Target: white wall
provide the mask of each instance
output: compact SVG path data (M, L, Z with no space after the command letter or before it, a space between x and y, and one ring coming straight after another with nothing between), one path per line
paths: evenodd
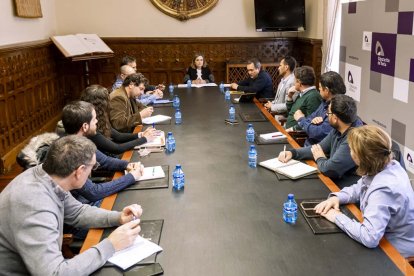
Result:
M63 0L56 0L56 11L59 34L80 33L78 32L95 33L103 37L250 37L287 36L296 36L296 33L259 33L255 31L254 0L220 0L212 10L202 16L183 22L166 15L160 11L148 0L74 0L69 1ZM320 0L306 0L308 12L307 26L308 30L300 36L315 38L322 38L322 17Z
M43 16L42 18L21 18L15 16L13 0L0 0L0 45L7 45L16 43L40 40L46 39L57 33L56 26L55 0L41 0L41 4Z

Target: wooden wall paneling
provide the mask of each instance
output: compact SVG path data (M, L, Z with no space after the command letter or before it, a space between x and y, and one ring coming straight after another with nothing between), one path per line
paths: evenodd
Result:
M55 59L57 53L49 41L27 43L0 48L0 105L1 109L0 126L0 171L3 172L15 163L15 157L20 150L32 136L47 125L57 116L59 116L64 102L64 98L57 83L58 78Z

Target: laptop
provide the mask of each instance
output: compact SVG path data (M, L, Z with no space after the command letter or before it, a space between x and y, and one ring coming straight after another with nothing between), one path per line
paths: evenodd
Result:
M239 95L241 96L232 98L232 102L235 103L248 103L253 102L253 100L256 95L256 93L244 93L242 94Z

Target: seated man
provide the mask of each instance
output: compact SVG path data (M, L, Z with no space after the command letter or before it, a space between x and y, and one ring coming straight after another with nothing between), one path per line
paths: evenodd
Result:
M103 198L120 191L136 182L141 177L142 173L140 164L130 163L129 165L127 161L109 157L98 150L96 150L96 159L102 169L109 171L122 171L127 170L130 172L125 175L110 182L95 184L89 179L85 179L85 185L79 189L73 189L71 192L76 199L85 204L89 204L99 206ZM96 113L92 104L81 101L76 101L65 106L62 113L62 120L66 133L70 135L73 134L86 137L96 135L97 124ZM77 238L83 238L82 235L77 235Z
M347 139L348 133L351 127L357 127L363 124L357 115L357 109L355 101L350 96L340 94L333 97L329 106L327 114L329 122L333 129L320 143L315 145L281 152L278 157L280 161L285 162L289 161L291 159L304 160L313 158L317 164L320 172L329 177L334 178L340 178L346 173L354 170L355 164L351 157L350 151Z
M70 135L57 140L51 145L45 161L42 165L31 168L19 175L0 193L0 270L3 275L88 275L102 266L115 252L132 245L140 231L139 220L133 219L141 216L142 210L139 205L134 204L124 208L122 212L110 211L82 204L74 199L68 191L81 188L84 184L96 162L95 154L96 148L92 142L83 137ZM71 259L64 259L61 251L63 235L63 222L76 227L91 228L111 227L121 225L106 238L91 248Z
M142 124L142 118L150 117L154 109L151 107L146 107L142 104L134 100L141 95L145 88L145 84L147 81L142 74L136 73L126 77L121 87L110 94L110 102L109 117L113 128L121 132L132 132L136 125Z
M327 112L328 107L331 100L334 95L346 93L346 88L342 78L337 72L330 71L321 75L319 87L320 94L323 100L319 107L310 115L306 117L300 109L294 113L294 118L297 122L299 127L306 133L308 137L305 142L305 146L307 146L318 143L324 138L325 138L332 129L331 125L329 124Z
M279 73L282 78L278 86L275 98L272 102L268 101L264 106L269 110L278 114L282 114L287 112L286 100L289 89L295 85L295 78L293 73L296 66L296 61L293 57L287 56L282 59L279 65L278 69Z
M132 74L137 72L137 68L136 59L130 56L126 56L121 59L121 74L117 76L116 80L112 87L112 91L113 91L121 87L124 80L128 75ZM138 99L143 105L147 105L152 104L155 100L163 97L163 91L166 87L162 84L157 85L159 86L154 86L146 84L144 92Z
M273 89L272 80L268 72L261 70L261 62L257 59L253 59L248 61L247 68L248 73L250 77L237 83L231 83L231 88L238 91L242 91L247 92L256 93L256 98L273 98Z
M308 66L303 66L295 69L295 75L296 81L294 89L289 89L286 104L287 105L288 115L285 127L288 131L292 131L301 130L293 116L298 109L306 116L304 117L308 116L316 110L320 104L322 99L314 85L315 81L315 74L313 68ZM294 101L294 94L298 94Z

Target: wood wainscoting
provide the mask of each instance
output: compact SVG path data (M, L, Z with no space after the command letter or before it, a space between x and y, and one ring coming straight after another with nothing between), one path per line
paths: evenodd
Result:
M21 149L33 136L45 131L53 130L56 122L60 118L61 110L66 102L78 99L86 84L87 77L90 84L100 84L106 87L111 87L119 71L120 59L126 55L134 56L137 60L138 70L148 78L152 84L165 83L182 83L185 71L188 67L195 52L203 53L216 78L216 82L226 81L226 64L230 62L244 62L253 57L257 57L263 62L279 62L283 56L288 55L295 57L300 65L311 65L315 70L318 84L321 66L321 51L322 41L317 39L297 38L202 38L104 38L104 40L115 53L115 57L88 61L88 76L85 71L85 61L79 61L73 62L65 58L49 40L5 46L0 49L0 173L7 171L15 163L15 157Z

